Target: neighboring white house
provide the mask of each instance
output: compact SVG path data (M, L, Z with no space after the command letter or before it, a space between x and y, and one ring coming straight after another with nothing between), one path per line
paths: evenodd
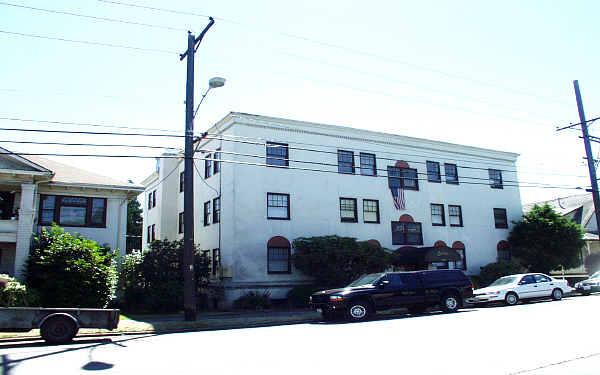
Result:
M372 240L389 249L410 252L416 247L446 246L456 249L462 260L429 262L428 268L463 268L470 274L478 274L481 266L496 261L511 228L511 221L520 219L522 212L516 169L517 154L351 128L232 112L211 128L196 144L194 182L195 242L212 256L212 273L224 282L227 303L250 290L270 290L272 298L284 298L290 287L311 281L292 266L290 259L292 241L299 237L334 235L355 237L360 240ZM152 239L182 239L183 199L183 155L165 154L158 162L156 171L142 183L145 187L144 220L144 249Z
M23 267L28 256L33 233L39 232L43 226L51 225L54 221L69 232L76 232L103 245L107 244L114 250L119 249L124 255L126 245L127 203L143 191L141 186L127 183L35 156L18 156L0 147L0 273L7 273L20 278L23 274Z

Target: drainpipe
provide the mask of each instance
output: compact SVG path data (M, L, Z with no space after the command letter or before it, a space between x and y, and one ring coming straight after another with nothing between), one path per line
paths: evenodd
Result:
M127 203L128 202L128 198L127 197L122 199L120 204L119 205L118 223L117 230L116 244L117 248L119 247L119 243L121 235L121 233L122 215L119 213L122 211L123 205ZM121 250L121 251L125 250L126 253L126 249L127 243L125 240L125 249ZM119 252L119 256L121 255Z

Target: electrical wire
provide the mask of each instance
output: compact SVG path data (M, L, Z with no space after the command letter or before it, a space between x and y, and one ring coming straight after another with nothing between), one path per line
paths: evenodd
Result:
M177 170L183 161L181 160L176 164L174 168L159 181L153 185L149 185L148 187L145 187L145 190L149 189L153 189L159 186L176 170Z
M159 8L129 3L115 1L107 0L97 0L100 2L111 4L137 8L142 9L174 14L194 16L201 17L209 18L210 16L202 14L195 13L164 8Z
M128 133L106 132L77 131L57 130L30 129L8 128L0 128L0 130L8 131L27 132L51 133L74 134L102 135L134 136L155 137L163 137L184 138L185 135L160 134L140 133Z
M60 121L44 120L28 119L5 117L0 117L0 120L14 121L25 122L44 123L51 124L68 125L87 126L91 127L112 128L122 129L137 130L147 130L154 131L167 132L184 133L179 131L173 130L163 129L147 128L135 127L131 127L119 125L112 125L100 124L77 122L70 122Z
M164 149L168 149L182 151L178 148L165 146L137 145L123 144L102 144L80 143L73 143L51 142L46 142L24 141L4 140L0 140L0 143L23 144L49 145L74 146L79 146L102 147L113 147L136 148Z

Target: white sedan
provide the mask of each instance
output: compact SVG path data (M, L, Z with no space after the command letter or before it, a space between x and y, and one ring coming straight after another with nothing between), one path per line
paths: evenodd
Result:
M508 305L516 305L521 300L551 297L554 301L562 299L563 294L571 292L573 290L568 284L567 280L555 279L544 274L536 273L530 273L528 274L521 274L511 275L499 278L487 287L475 290L474 295L468 302L478 304L502 301Z

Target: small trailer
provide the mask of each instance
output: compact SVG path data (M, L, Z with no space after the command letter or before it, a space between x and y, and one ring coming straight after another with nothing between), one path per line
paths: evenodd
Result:
M32 329L39 328L42 338L47 342L53 344L62 344L70 342L77 333L80 328L102 328L110 330L117 328L120 316L120 310L116 309L67 308L46 308L24 307L10 307L6 308L0 308L0 332L26 332Z

